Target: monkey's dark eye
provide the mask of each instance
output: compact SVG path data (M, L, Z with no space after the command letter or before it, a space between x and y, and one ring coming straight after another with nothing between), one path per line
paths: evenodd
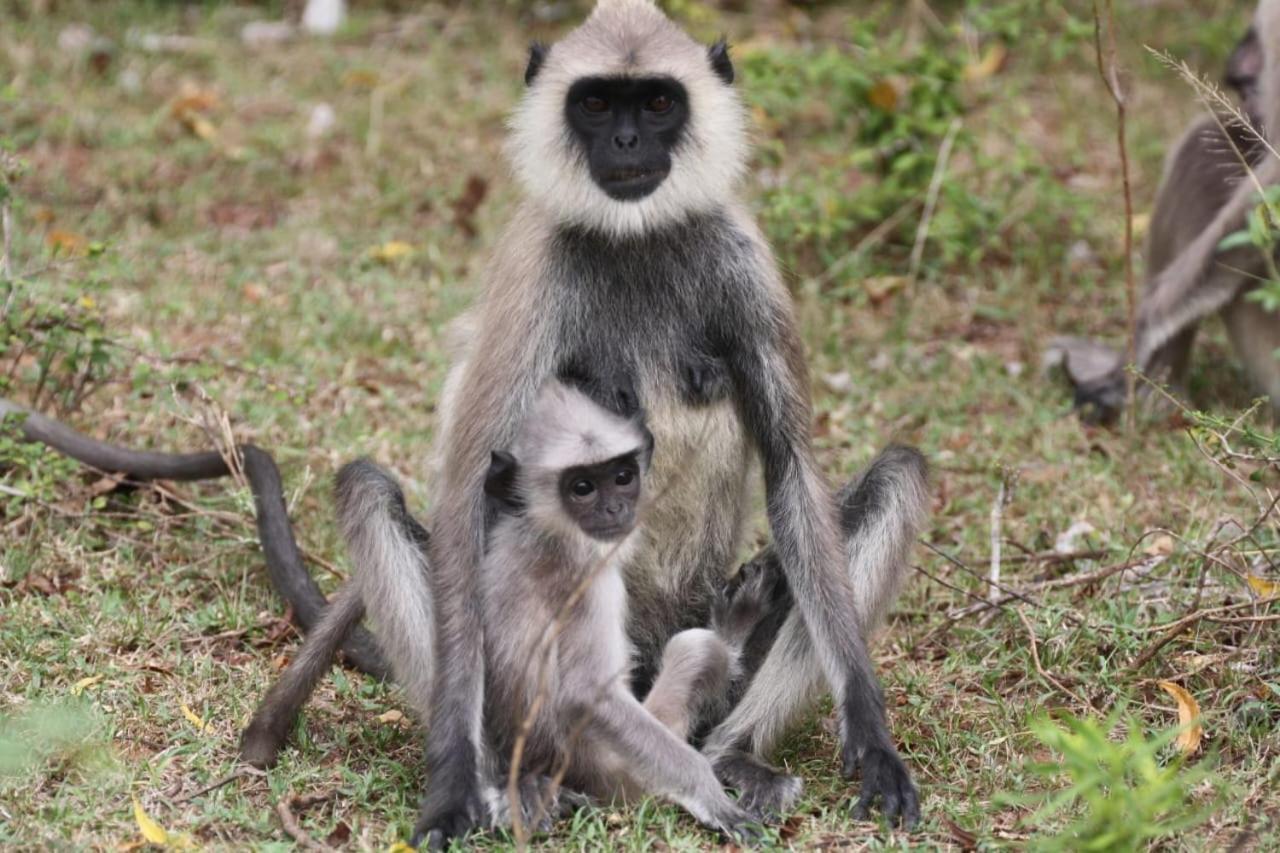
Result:
M603 113L609 109L609 102L603 98L596 96L587 96L581 102L583 109L590 113Z
M595 492L595 486L591 481L586 479L580 479L573 482L570 487L571 493L577 497L584 498L589 496Z
M665 95L658 95L648 100L645 104L645 109L651 112L658 113L666 113L673 107L674 103L671 98Z
M615 476L615 483L619 486L627 486L633 481L634 475L632 471L624 468L619 470Z

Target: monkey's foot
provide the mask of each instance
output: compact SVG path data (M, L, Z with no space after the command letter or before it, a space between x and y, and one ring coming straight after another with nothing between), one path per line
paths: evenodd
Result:
M274 766L280 751L286 742L291 720L281 725L276 721L255 716L248 727L243 731L240 742L239 754L242 761L257 769L266 769Z
M534 832L547 832L551 830L555 821L572 813L580 808L591 804L591 799L586 795L560 786L549 776L538 774L527 774L520 779L518 793L521 822L525 829ZM483 793L490 827L500 829L510 828L513 823L509 788L504 784L487 787Z
M853 810L854 817L859 820L868 819L872 807L879 799L882 812L892 826L900 821L905 828L912 829L921 820L918 794L905 765L893 746L865 748L859 761L856 747L847 741L844 748L844 775L851 779L855 767L860 766L862 778L860 796Z
M744 644L756 626L772 611L777 599L775 588L780 576L776 562L771 560L753 560L742 565L736 575L716 591L712 604L711 627L731 644L740 647Z
M445 848L454 840L463 838L473 830L481 827L484 805L478 785L461 784L452 786L437 785L429 788L421 808L410 843L415 849L440 850Z
M801 794L803 787L802 780L770 766L755 756L743 750L734 750L722 756L713 763L717 776L725 786L737 790L739 805L758 818L768 820L779 818L790 811Z

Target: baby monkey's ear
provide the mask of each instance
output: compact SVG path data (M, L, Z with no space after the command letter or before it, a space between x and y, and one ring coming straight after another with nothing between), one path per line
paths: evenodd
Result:
M549 48L545 44L536 41L530 44L529 57L524 76L524 79L527 86L532 84L536 78L546 58Z
M510 453L494 450L491 454L491 462L486 476L484 488L487 496L494 501L498 508L511 513L518 512L523 509L523 502L516 490L516 480L519 468L518 462Z

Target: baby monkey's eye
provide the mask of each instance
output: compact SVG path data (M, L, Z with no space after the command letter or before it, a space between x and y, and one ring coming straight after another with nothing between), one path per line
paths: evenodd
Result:
M634 473L629 469L624 469L619 470L615 476L615 483L619 486L627 486L634 480Z
M594 113L602 113L609 109L608 101L603 98L596 96L587 96L581 102L583 107L587 112Z
M664 113L670 110L673 105L672 99L665 95L658 95L646 101L645 108L646 110L657 113Z
M573 482L570 488L573 495L580 497L587 497L594 493L595 487L591 481L586 479L580 479Z

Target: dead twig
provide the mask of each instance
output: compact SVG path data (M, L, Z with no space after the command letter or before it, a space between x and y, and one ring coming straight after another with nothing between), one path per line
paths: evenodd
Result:
M1095 52L1098 72L1116 106L1117 124L1117 145L1120 159L1125 218L1123 243L1128 331L1126 362L1133 367L1136 363L1137 308L1137 290L1133 267L1133 204L1126 136L1126 98L1120 81L1116 63L1115 25L1112 0L1105 0L1107 43L1107 58L1104 63L1101 13L1098 0L1093 1ZM1135 426L1134 402L1135 394L1135 378L1131 370L1125 370L1127 430L1132 434Z
M233 772L216 781L166 803L172 808L223 787L241 778L252 777L265 778L267 774L263 771L246 765L241 765Z
M932 220L954 143L962 126L960 119L955 117L950 124L940 147L934 170L928 189L921 221L918 227L910 257L908 277L909 283L908 287L913 289L917 280Z
M313 851L329 851L335 849L328 845L315 840L302 828L294 814L293 809L302 810L330 798L333 793L306 795L305 797L291 796L279 802L276 807L276 812L280 819L284 830L302 849Z
M1163 634L1137 657L1128 667L1129 672L1135 672L1152 659L1160 650L1190 627L1212 615L1230 612L1250 607L1259 607L1280 601L1280 595L1264 599L1198 610L1165 625L1153 626L1142 630L1151 631L1164 630Z
M1015 608L1015 612L1027 631L1030 644L1030 650L1034 665L1039 675L1055 688L1078 703L1087 707L1095 713L1099 713L1092 703L1072 691L1043 667L1038 651L1038 644L1034 629L1021 608Z

